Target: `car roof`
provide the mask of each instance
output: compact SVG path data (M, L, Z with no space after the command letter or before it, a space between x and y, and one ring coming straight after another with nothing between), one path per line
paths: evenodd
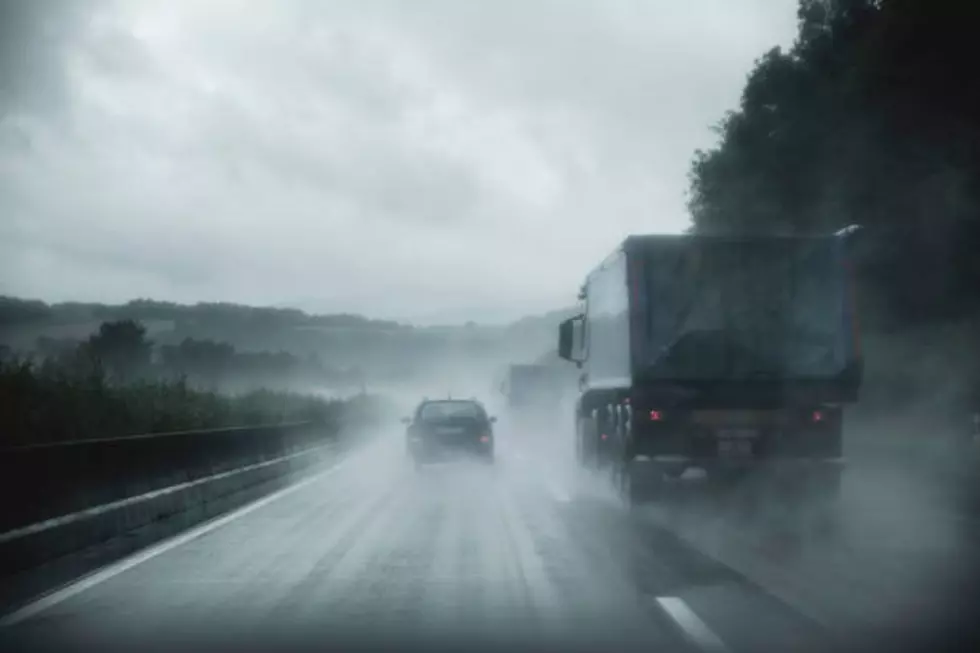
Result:
M471 404L483 406L482 402L475 398L442 398L434 399L426 398L419 403L420 407L422 405L438 403L448 403Z
M420 402L417 407L417 410L421 410L424 406L435 404L456 404L476 406L485 411L483 403L476 399L472 398L448 398L444 399L425 399Z

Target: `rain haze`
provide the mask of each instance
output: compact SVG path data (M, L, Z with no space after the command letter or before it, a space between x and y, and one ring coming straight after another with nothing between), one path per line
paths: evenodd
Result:
M691 152L716 140L709 128L737 101L747 70L764 49L793 40L796 21L794 2L701 0L674 6L656 2L302 2L5 2L5 52L3 74L4 118L0 128L1 292L53 301L122 302L139 296L180 302L221 301L296 307L315 312L347 312L419 322L502 322L567 305L583 271L631 231L677 233L690 225L684 202Z
M952 3L859 0L0 0L0 650L466 650L650 651L700 653L951 650L969 642L980 578L980 98L971 85L975 20Z

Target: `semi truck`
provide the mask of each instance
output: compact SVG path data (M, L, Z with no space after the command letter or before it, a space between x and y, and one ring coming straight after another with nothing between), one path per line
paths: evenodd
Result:
M580 466L608 471L621 496L631 504L657 500L669 483L694 466L723 486L761 476L778 477L809 496L836 500L843 468L842 433L844 407L858 400L863 368L850 256L853 227L826 236L630 235L587 276L579 294L581 312L559 324L558 355L580 367L579 391L575 403L575 453Z

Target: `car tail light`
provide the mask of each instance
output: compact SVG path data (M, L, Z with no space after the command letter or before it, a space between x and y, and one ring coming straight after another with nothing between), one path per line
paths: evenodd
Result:
M825 417L823 412L819 410L814 410L811 415L811 420L815 423L823 422Z
M606 440L608 439L608 435L604 433L600 435L600 437L602 440Z
M663 415L661 411L657 410L651 410L649 414L651 421L662 421Z
M482 435L480 438L480 442L485 443L489 442L490 439L488 435Z

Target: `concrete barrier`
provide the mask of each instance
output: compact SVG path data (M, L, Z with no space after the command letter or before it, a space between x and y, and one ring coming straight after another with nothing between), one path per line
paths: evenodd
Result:
M339 426L301 423L269 426L139 436L0 451L0 485L3 528L0 532L0 579L10 579L92 547L143 530L142 546L233 508L255 497L255 487L270 491L297 473L315 464L338 447ZM75 563L47 583L64 581L61 576L86 572Z
M0 533L32 523L66 514L274 458L327 441L337 435L341 428L339 424L304 423L297 423L132 436L12 448L0 450Z

